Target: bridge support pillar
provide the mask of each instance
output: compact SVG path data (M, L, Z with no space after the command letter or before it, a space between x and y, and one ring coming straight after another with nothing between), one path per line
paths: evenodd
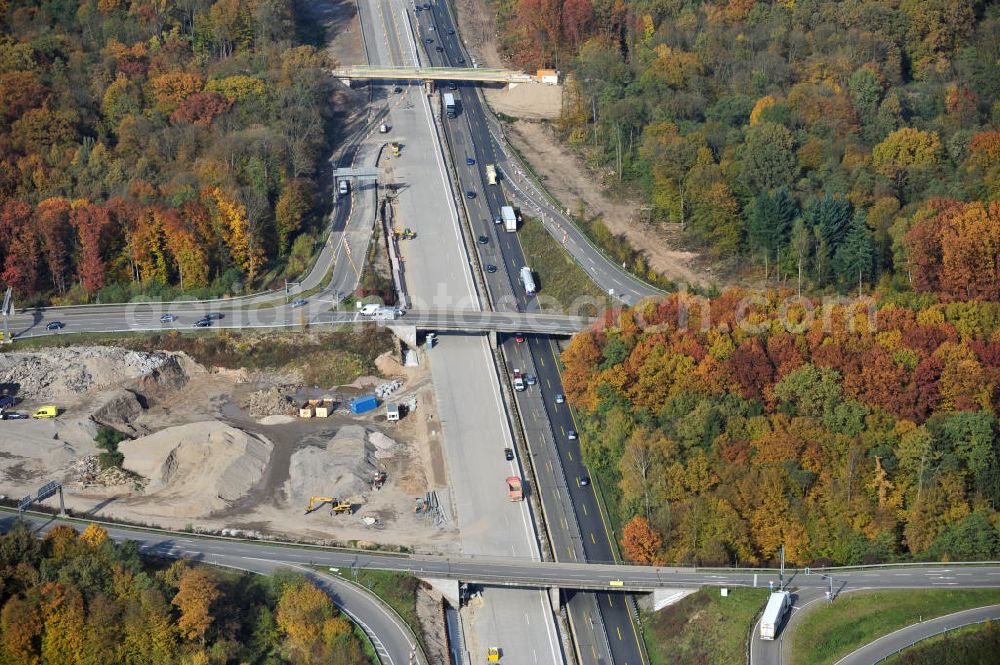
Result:
M549 587L548 592L549 590L550 599L554 612L558 613L561 612L561 589L557 587Z
M666 588L655 589L652 593L642 596L639 600L639 605L645 609L653 611L657 611L665 607L676 603L686 596L696 592L696 589Z
M432 588L440 593L452 606L456 608L460 607L459 580L436 578L421 578L421 580L429 584Z
M490 348L496 350L499 346L499 336L496 330L489 330L487 334L490 346Z
M402 325L394 324L387 326L392 333L406 343L410 348L415 349L417 348L417 327L414 325Z

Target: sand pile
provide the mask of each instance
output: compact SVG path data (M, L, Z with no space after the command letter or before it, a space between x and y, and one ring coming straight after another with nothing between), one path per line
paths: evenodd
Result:
M284 491L294 505L306 505L311 496L350 498L369 489L371 480L376 469L372 463L364 428L359 426L345 426L340 428L332 438L324 437L317 440L315 445L308 445L297 450L291 455L289 478Z
M125 381L149 375L162 366L172 355L164 352L151 353L137 352L115 347L69 347L35 352L14 352L0 355L0 384L15 384L18 388L18 396L28 399L58 399L115 386Z
M241 408L253 416L258 417L277 415L294 415L295 409L291 397L282 393L276 386L250 393L241 403Z
M202 517L223 509L245 496L262 478L273 448L270 441L217 421L207 421L167 428L148 436L120 444L119 449L125 456L124 468L148 479L145 494L155 499L161 513L172 517Z
M369 434L369 441L375 449L374 456L377 460L389 459L393 457L395 453L396 443L393 439L378 431L374 431Z
M0 492L9 493L20 482L37 479L56 480L71 478L72 465L78 458L97 452L93 440L97 432L97 425L88 418L75 418L62 416L58 419L46 420L24 420L4 421L0 430Z

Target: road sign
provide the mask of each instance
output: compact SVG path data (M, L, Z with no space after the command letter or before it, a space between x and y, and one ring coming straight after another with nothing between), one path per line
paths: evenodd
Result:
M22 498L19 503L19 511L23 511L27 509L33 501L33 497L29 495Z
M44 485L36 492L36 501L42 501L55 495L61 485L57 482L53 481Z

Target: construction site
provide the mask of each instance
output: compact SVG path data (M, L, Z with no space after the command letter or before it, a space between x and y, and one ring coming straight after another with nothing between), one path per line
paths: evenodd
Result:
M49 481L61 484L66 508L74 514L165 527L332 544L404 546L430 552L448 552L457 547L434 393L426 366L404 366L398 349L376 357L377 376L358 376L348 385L310 386L295 371L272 372L204 366L183 352L143 352L108 346L69 347L0 353L0 390L17 396L8 413L26 415L51 406L55 417L0 420L0 491L7 499L27 496ZM120 464L108 465L95 441L103 428L117 433Z

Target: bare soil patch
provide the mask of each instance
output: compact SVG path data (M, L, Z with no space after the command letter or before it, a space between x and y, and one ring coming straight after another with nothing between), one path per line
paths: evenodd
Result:
M606 195L596 183L602 182L601 175L588 168L581 158L559 140L554 131L547 123L520 121L506 125L507 137L528 161L532 169L541 177L546 188L565 206L575 213L582 202L587 220L599 217L612 233L626 237L633 247L645 254L648 266L672 280L705 286L713 280L712 271L696 253L679 249L676 240L676 234L654 229L643 220L636 201L617 201Z
M494 13L484 0L455 0L459 33L468 52L480 66L490 68L500 68L508 66L497 47L497 31L496 18Z

